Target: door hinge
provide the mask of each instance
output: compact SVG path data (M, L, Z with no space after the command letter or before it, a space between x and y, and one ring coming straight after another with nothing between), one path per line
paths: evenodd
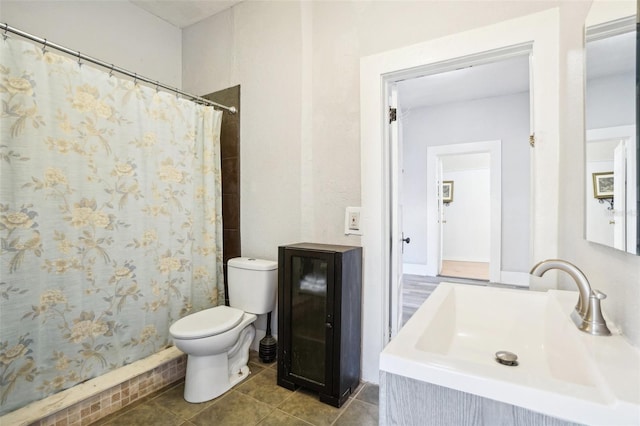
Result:
M531 147L535 147L535 133L532 133L529 137L529 143Z
M395 108L390 107L389 110L389 123L391 123L397 121L397 109Z

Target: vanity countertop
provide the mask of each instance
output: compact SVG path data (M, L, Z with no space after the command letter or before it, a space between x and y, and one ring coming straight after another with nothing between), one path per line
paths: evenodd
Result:
M640 352L612 327L614 335L605 337L593 336L580 331L569 318L577 299L577 292L554 290L542 292L442 283L381 353L380 370L450 388L518 406L564 420L587 424L640 424ZM510 351L518 356L518 366L507 366L496 362L495 354L499 351Z

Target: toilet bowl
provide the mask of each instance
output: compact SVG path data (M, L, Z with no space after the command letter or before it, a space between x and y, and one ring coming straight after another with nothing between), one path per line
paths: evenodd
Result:
M255 337L255 328L253 324L258 315L270 312L275 304L277 280L277 262L248 258L236 258L228 260L228 282L230 306L220 306L207 309L189 315L173 323L169 331L176 347L188 355L184 397L187 402L197 403L207 401L217 397L247 377L250 372L248 367L249 349Z
M252 324L258 316L237 309L225 306L220 306L201 311L183 318L172 325L170 330L175 346L182 351L188 354L184 398L189 402L195 403L207 401L220 395L245 378L250 373L247 365L249 353L249 347L255 335L255 329Z

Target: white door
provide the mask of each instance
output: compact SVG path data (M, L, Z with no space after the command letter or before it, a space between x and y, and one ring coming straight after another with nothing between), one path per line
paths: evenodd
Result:
M397 111L397 92L395 84L389 84L389 144L391 163L390 185L391 189L391 245L390 292L391 296L389 301L390 305L389 338L394 337L402 326L402 321L403 261L402 257L404 244L409 242L409 238L403 235L402 220L402 183L403 177L402 156L403 152L399 126L400 115Z
M614 150L614 189L612 218L610 220L610 224L613 225L614 244L614 248L621 250L626 250L625 231L626 207L625 202L626 184L626 157L625 142L623 139Z

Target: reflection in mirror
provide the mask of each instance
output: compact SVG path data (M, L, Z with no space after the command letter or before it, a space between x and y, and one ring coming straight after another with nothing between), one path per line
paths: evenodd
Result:
M586 84L585 111L586 123L586 204L585 209L586 239L634 254L640 254L638 250L637 202L638 176L637 164L638 143L636 134L636 20L635 15L607 21L586 28Z

